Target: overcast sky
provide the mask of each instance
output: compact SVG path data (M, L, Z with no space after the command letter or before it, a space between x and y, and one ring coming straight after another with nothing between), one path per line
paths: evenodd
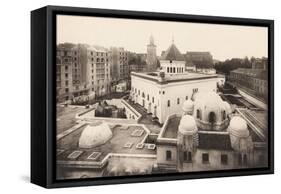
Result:
M58 43L70 42L73 43L84 43L98 45L108 48L112 46L124 47L125 49L133 52L142 53L146 53L146 45L148 44L150 35L153 35L157 49L157 54L160 55L162 51L167 49L172 42L173 36L175 44L182 53L188 51L210 51L214 58L220 60L237 57L241 58L246 56L263 57L267 57L268 49L267 45L268 41L267 28L263 27L252 27L225 25L204 24L180 22L153 21L145 20L123 19L77 16L66 16L60 15L57 19L57 39Z

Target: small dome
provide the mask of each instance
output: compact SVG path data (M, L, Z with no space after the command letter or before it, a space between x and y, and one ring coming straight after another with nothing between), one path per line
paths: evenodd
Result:
M194 118L192 117L194 116L189 115L185 115L181 117L180 123L178 129L180 133L185 134L189 133L193 133L197 132L197 126Z
M108 125L105 123L100 124L102 125L95 126L87 125L81 134L79 141L79 147L82 148L92 148L103 144L107 142L112 136L112 132Z
M192 114L194 107L194 102L191 100L186 100L183 104L182 110L185 112Z
M230 123L228 129L230 133L231 134L238 137L248 137L249 135L249 131L247 126L247 122L242 118L239 116L235 116L231 118Z

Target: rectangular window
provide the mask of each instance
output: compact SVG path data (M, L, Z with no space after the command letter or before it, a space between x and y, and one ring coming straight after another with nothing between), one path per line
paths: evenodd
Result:
M207 153L203 153L202 156L202 163L207 164L205 163L209 163L209 154Z
M177 104L180 104L180 98L177 98Z
M222 154L221 157L221 164L226 165L228 164L228 155L226 154Z
M238 157L238 165L242 165L242 154L239 154Z
M170 107L170 100L167 101L167 106Z
M167 150L166 153L166 160L171 160L172 158L172 154L170 150Z

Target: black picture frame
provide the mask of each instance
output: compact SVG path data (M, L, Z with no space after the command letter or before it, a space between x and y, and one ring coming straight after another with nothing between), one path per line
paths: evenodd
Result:
M177 180L201 178L223 177L249 175L268 174L274 174L274 74L274 21L270 20L224 17L163 13L101 9L69 7L53 6L47 6L31 12L31 182L38 185L48 188L80 186L128 183ZM269 121L268 132L269 141L268 152L268 158L269 166L266 168L243 169L235 170L211 171L178 173L165 175L145 175L118 177L91 178L70 180L56 180L55 176L56 164L55 158L56 154L56 111L55 107L56 99L55 71L56 41L56 14L109 17L137 19L174 21L219 24L244 25L247 26L262 26L268 28L268 59L269 63L268 70L268 80L269 96L268 105L269 109L268 114Z

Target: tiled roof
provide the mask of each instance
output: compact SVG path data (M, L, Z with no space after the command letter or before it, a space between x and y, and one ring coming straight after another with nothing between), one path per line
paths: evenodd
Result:
M164 54L162 58L164 60L168 60L183 61L185 60L183 55L180 52L175 45L176 44L172 44L167 50Z

